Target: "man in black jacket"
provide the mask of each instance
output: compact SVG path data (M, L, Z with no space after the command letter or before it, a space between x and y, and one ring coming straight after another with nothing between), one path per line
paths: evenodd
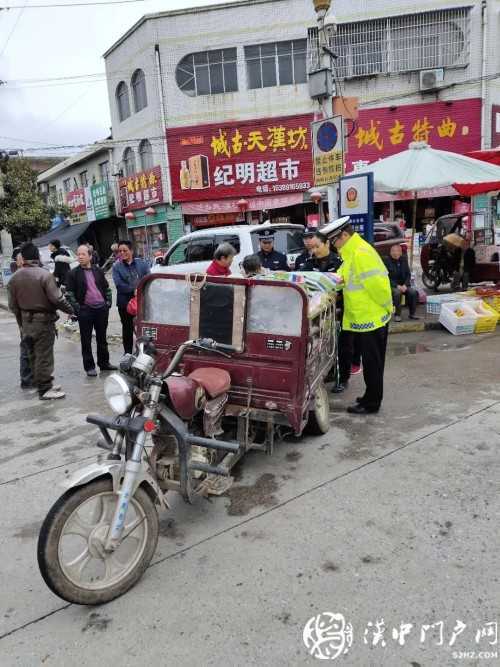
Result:
M394 321L401 322L401 303L403 295L409 308L409 319L419 319L415 314L418 296L417 290L411 287L411 274L406 255L403 255L401 246L397 244L391 247L390 252L390 257L386 258L385 262L388 272L391 285L393 302L395 309L395 314Z
M314 228L309 228L305 227L303 234L304 251L296 258L294 267L295 271L304 271L308 260L313 259L313 249L316 243L314 237L317 230Z
M92 265L92 258L86 245L81 245L77 251L79 266L69 272L66 280L67 298L73 307L78 317L80 331L81 345L84 369L89 377L97 377L92 350L92 332L95 328L97 348L97 361L101 371L109 371L117 369L109 363L109 354L106 336L109 310L111 306L112 297L111 292L103 271L99 267Z
M308 260L306 262L303 270L307 271L330 272L336 272L342 263L341 259L337 253L332 251L328 237L317 230L314 235L314 245L312 249L312 257Z
M68 274L70 270L71 258L69 253L65 249L61 247L61 243L59 239L54 239L49 244L49 250L51 253L51 258L54 262L54 277L58 286L64 285Z

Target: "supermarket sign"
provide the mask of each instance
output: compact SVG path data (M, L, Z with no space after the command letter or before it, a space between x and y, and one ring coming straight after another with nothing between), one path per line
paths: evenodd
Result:
M161 167L157 166L150 169L119 179L120 204L121 212L124 213L135 210L147 208L150 206L163 202L163 191L161 171Z
M301 115L167 129L167 137L173 196L176 201L183 202L274 194L288 194L306 191L312 186L311 124L313 114Z

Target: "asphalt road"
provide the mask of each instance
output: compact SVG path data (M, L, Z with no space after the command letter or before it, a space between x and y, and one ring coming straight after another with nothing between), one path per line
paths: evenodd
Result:
M455 338L442 331L391 336L386 377L386 398L381 414L360 419L348 416L343 407L360 393L362 377L353 378L348 396L331 398L331 431L325 436L283 443L272 457L250 453L229 496L197 501L190 507L173 497L171 511L162 515L162 532L153 564L137 587L115 602L95 609L66 604L47 590L36 565L36 540L43 517L61 492L58 486L66 470L72 470L95 457L94 430L83 421L86 414L105 410L101 378L91 380L83 376L78 344L62 338L57 343L57 375L67 392L66 400L47 404L20 391L18 377L18 333L13 318L0 310L0 557L0 666L137 664L178 665L315 665L303 641L303 629L310 618L326 613L341 614L352 627L352 646L348 632L332 636L329 643L310 644L339 664L367 667L373 665L418 667L499 663L498 659L479 656L500 651L485 625L499 620L499 483L500 397L499 336ZM311 622L310 641L320 638Z

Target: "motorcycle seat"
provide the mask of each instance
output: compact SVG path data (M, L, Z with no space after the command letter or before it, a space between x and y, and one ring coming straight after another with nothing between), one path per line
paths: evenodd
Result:
M198 384L204 388L207 393L211 398L215 398L228 391L231 385L231 378L228 372L222 369L207 367L203 368L198 368L189 374L189 378L195 380Z

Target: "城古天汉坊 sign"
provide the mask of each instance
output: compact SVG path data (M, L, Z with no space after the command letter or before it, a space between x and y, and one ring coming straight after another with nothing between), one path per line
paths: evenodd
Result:
M301 115L167 129L167 137L173 197L175 201L185 202L227 198L252 197L259 195L282 195L307 191L312 185L311 133L310 124L313 119L312 113Z

